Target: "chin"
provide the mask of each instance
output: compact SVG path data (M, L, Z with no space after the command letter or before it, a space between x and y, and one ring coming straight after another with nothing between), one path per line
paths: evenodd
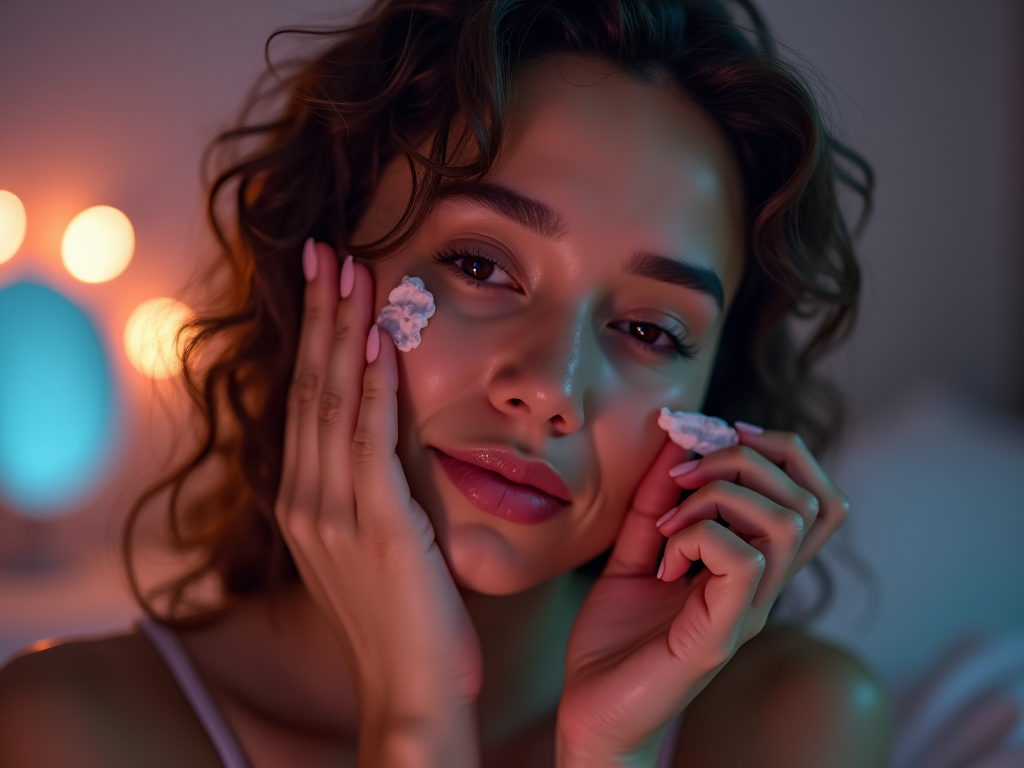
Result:
M440 543L444 555L456 584L463 589L483 594L496 596L516 594L536 586L566 569L554 570L538 566L495 528L482 523L465 523L450 527L444 541Z

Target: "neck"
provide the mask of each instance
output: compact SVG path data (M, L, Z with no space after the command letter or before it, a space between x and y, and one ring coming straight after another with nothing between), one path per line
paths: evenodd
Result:
M308 728L325 733L348 734L356 733L357 707L352 676L332 629L304 588L300 584L274 596L262 595L245 599L214 625L182 634L201 667L214 682L272 719L305 723ZM571 626L590 585L586 579L570 571L522 593L506 596L490 596L463 590L462 595L478 634L484 660L484 681L478 707L481 747L499 749L503 742L554 717L562 687L566 646Z
M553 717L560 697L564 678L565 651L572 624L589 587L585 579L570 571L522 593L505 596L490 596L468 591L461 592L463 599L476 628L483 654L484 680L478 706L481 745L498 743L540 721Z

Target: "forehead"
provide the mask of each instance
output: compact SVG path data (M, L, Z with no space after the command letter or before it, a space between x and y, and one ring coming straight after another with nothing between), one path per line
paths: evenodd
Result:
M715 270L723 282L727 302L734 293L743 270L743 209L740 176L729 145L711 118L682 92L666 83L643 83L600 60L564 56L527 63L516 72L501 152L489 179L508 189L542 203L557 213L567 235L562 251L585 271L599 270L602 262L617 270L632 254L642 251L657 253ZM400 220L412 187L407 162L398 156L386 168L356 234L356 242L368 242L386 234Z
M729 288L735 288L742 268L743 219L741 181L731 149L713 119L681 91L665 82L643 83L606 62L567 56L531 62L517 73L505 141L492 177L513 189L547 203L566 217L567 228L585 239L600 241L609 249L652 250L715 269Z

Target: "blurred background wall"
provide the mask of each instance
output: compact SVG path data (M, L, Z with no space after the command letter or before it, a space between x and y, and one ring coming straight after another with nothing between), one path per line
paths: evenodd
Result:
M938 537L926 545L930 555L984 561L976 579L998 582L995 595L978 610L951 603L942 591L924 619L942 624L934 646L971 626L1024 625L1024 605L1007 605L1004 596L1018 593L1024 578L1015 544L993 552L971 519L1003 515L994 527L1024 534L1024 510L1011 475L1024 476L1024 432L1012 410L1024 407L1024 151L1024 61L1021 56L1024 13L1020 0L763 0L765 14L791 57L817 69L811 79L832 91L831 113L844 136L873 163L878 179L875 215L861 244L866 281L862 319L849 344L828 362L851 403L851 432L831 463L860 514L849 534L888 586L888 600L873 630L850 630L840 623L822 627L890 669L916 653L897 617L927 584L928 560L907 561L907 553L921 550L922 527ZM180 0L172 4L113 0L15 0L0 4L0 188L17 193L27 209L28 233L20 252L0 267L0 288L30 278L53 286L89 313L107 344L117 380L122 421L112 468L89 494L55 520L33 522L9 507L0 510L0 659L41 636L119 627L132 615L113 554L117 530L133 494L160 469L176 442L167 417L176 408L167 382L152 382L127 364L120 337L130 312L144 299L178 293L211 251L203 218L198 159L213 133L230 125L248 88L263 68L263 42L281 25L337 21L354 4L340 0ZM119 207L135 224L136 257L122 275L106 284L86 285L69 278L60 262L63 229L78 211L98 203ZM940 481L957 477L956 489L984 489L955 502ZM916 462L904 472L892 463L909 454ZM981 446L964 460L960 444Z
M879 408L905 388L921 381L945 380L988 402L1024 408L1024 93L1024 5L1018 0L917 0L762 0L761 4L778 38L790 49L793 58L811 63L833 95L834 112L846 138L872 162L878 177L876 209L860 248L865 274L863 313L852 341L835 359L833 371L846 390L855 417Z

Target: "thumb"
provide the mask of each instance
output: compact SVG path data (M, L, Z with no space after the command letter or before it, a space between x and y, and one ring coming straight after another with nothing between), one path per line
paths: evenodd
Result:
M636 489L604 573L610 575L654 575L658 560L665 538L655 526L656 521L667 511L679 502L680 488L669 475L669 469L687 458L689 452L666 438L665 442L650 468Z

